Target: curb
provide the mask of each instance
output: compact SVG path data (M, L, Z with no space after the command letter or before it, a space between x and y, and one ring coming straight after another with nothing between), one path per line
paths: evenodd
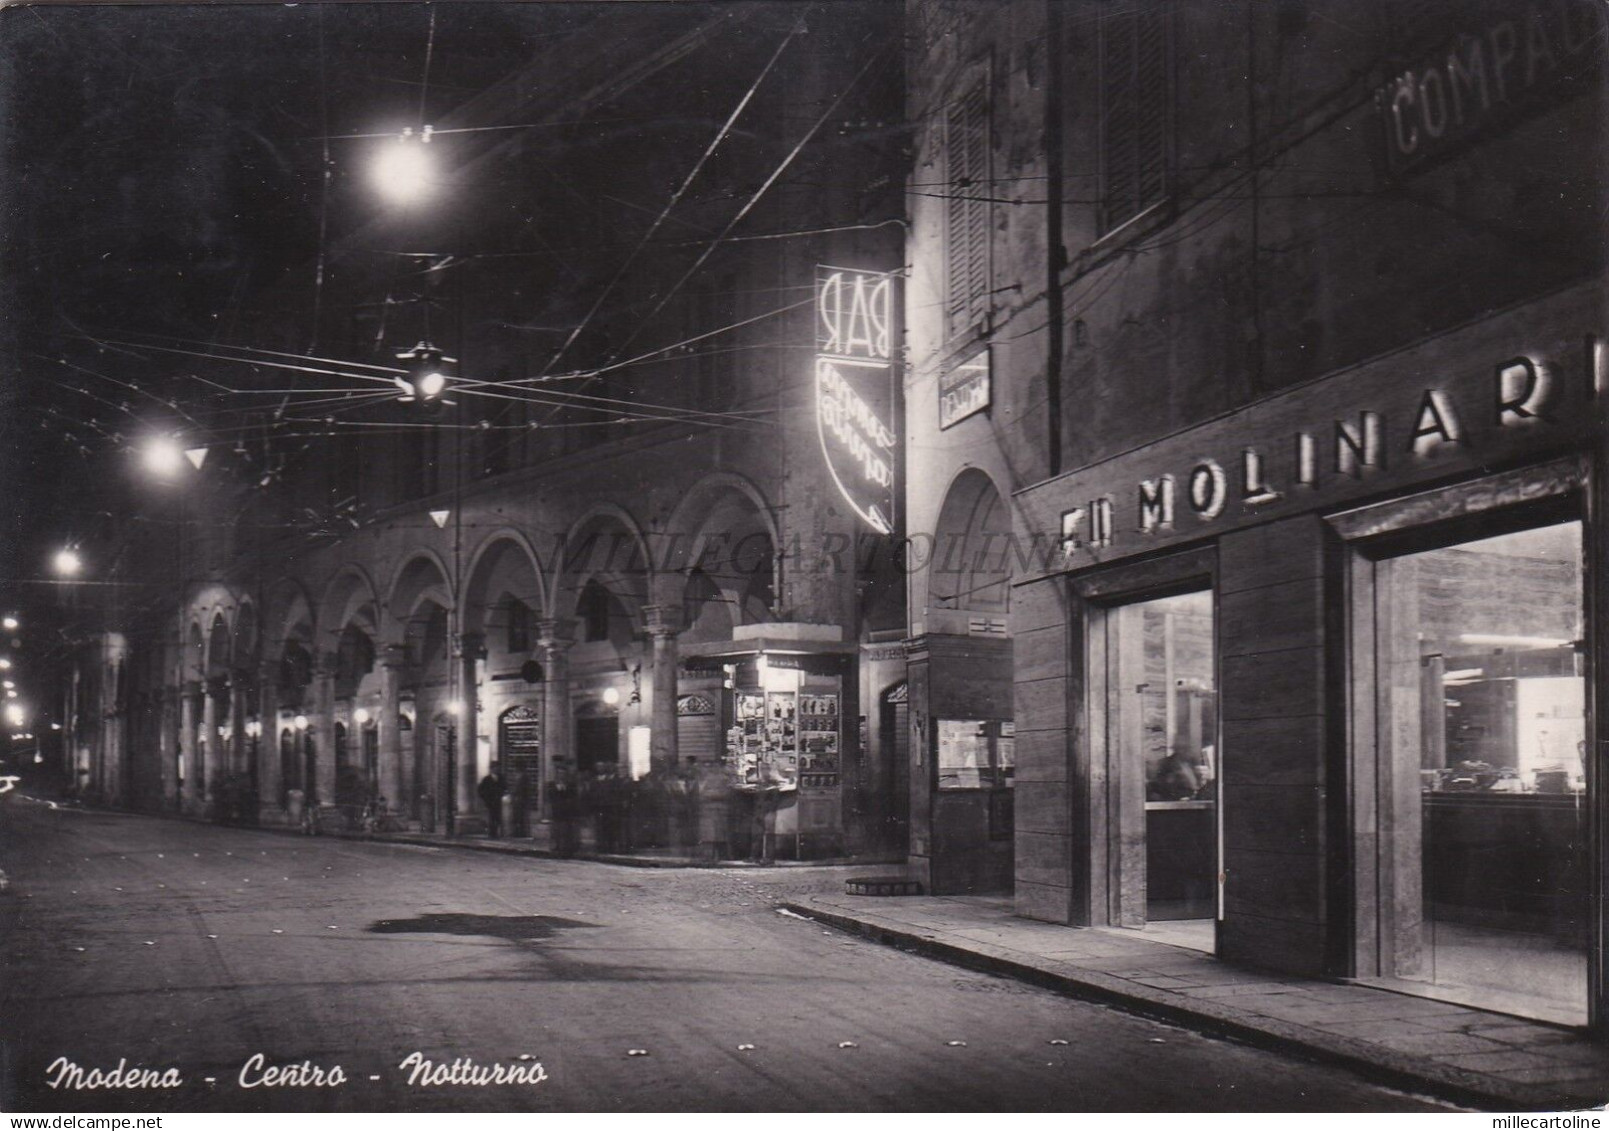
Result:
M1058 963L1060 970L1027 963L1014 952L979 942L963 946L907 930L829 910L813 903L783 902L778 907L878 943L981 972L1005 976L1073 997L1261 1048L1347 1068L1374 1081L1482 1111L1535 1111L1597 1108L1602 1099L1553 1091L1537 1085L1506 1085L1500 1079L1426 1061L1364 1042L1315 1030L1275 1018L1256 1017L1203 998L1185 1002L1169 991L1149 988L1103 973Z

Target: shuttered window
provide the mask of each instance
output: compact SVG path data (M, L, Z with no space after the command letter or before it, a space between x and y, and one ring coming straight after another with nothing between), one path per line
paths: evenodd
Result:
M989 168L989 119L985 83L980 79L966 86L964 94L951 105L946 116L947 194L946 235L947 263L947 333L951 335L966 333L987 316L990 276L989 243L991 180Z
M1114 12L1100 19L1102 233L1110 232L1164 199L1170 190L1173 112L1169 71L1169 22L1166 8L1151 7Z

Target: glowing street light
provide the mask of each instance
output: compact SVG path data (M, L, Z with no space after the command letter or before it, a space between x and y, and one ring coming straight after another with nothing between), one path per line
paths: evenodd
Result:
M19 703L9 702L4 705L4 714L7 722L14 727L23 726L26 720L26 711Z
M83 568L82 558L73 547L65 547L55 554L53 560L53 567L56 573L64 577L70 577L75 576L81 572Z
M411 349L397 354L397 359L406 363L407 376L392 378L401 393L398 399L403 402L418 402L427 405L437 400L446 388L448 379L444 369L444 363L452 364L453 359L445 357L440 349L426 341L421 341Z
M0 626L9 631L15 631L19 626L19 621L17 617L13 615L7 615L0 622Z
M405 205L421 200L429 195L434 183L434 163L428 147L434 127L424 126L417 138L411 128L405 129L399 139L383 145L377 157L373 172L376 186L382 194L395 203Z
M11 670L13 666L12 661L8 658L0 657L0 670Z
M177 441L170 436L155 436L147 440L143 449L143 461L147 470L160 477L168 478L177 474L182 468L183 453Z

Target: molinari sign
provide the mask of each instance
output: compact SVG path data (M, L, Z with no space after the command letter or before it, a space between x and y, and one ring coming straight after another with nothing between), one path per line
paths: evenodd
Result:
M838 488L855 513L880 533L892 533L895 491L896 441L892 376L892 275L819 266L817 274L817 353L815 361L815 398L818 433L826 463Z
M1078 568L1226 529L1309 510L1338 508L1390 491L1463 476L1577 447L1591 437L1599 401L1609 395L1609 358L1601 332L1600 293L1596 287L1577 289L1274 396L1212 421L1018 493L1031 529L1056 531L1062 547L1061 569Z

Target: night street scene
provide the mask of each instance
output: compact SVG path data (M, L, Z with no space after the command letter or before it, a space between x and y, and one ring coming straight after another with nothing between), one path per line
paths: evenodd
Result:
M1605 306L1608 8L1598 0L808 0L14 5L0 7L0 1102L4 1113L1217 1112L1573 1112L1609 1103L1609 313Z

